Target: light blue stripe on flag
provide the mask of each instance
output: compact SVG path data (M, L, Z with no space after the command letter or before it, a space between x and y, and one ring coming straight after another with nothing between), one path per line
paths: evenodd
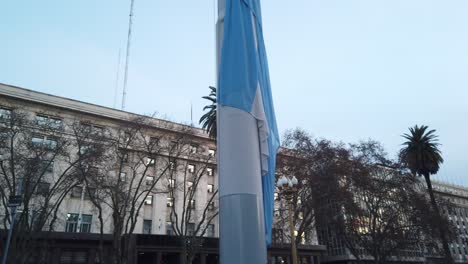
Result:
M276 155L279 145L279 139L271 92L267 59L262 30L260 3L259 0L226 0L226 12L224 22L224 35L221 54L220 69L219 67L218 101L220 105L236 108L251 114L256 118L259 129L259 142L260 152L259 161L262 165L262 174L263 203L267 245L271 243L271 232L273 220L274 198L275 167ZM254 104L261 101L261 107Z

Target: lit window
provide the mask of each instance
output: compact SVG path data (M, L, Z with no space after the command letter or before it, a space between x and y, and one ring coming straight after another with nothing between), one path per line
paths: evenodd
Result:
M155 159L153 158L147 157L146 160L146 165L149 166L155 165Z
M149 186L153 185L154 179L154 177L152 176L146 176L146 185L151 185Z
M152 205L153 201L153 197L152 195L148 195L145 199L144 204L147 205Z
M191 209L195 209L195 200L193 199L189 201L189 207L187 208Z
M175 188L175 182L176 184L175 179L168 179L169 184L168 185L169 188Z
M208 152L209 156L215 156L216 152L214 149L209 149Z
M213 168L206 168L207 175L209 176L213 176Z
M298 213L298 217L301 221L303 218L303 212L302 211Z
M188 167L188 172L190 173L194 173L195 171L195 165L191 164L189 164Z
M207 187L207 192L209 193L213 193L214 189L214 185L212 184L208 184Z
M174 203L174 198L172 197L167 197L167 201L166 203L167 207L173 207Z
M121 172L120 175L120 180L124 182L128 181L127 180L127 173L125 172Z

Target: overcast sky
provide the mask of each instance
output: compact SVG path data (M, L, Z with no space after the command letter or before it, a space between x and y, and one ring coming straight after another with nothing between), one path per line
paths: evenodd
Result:
M394 0L390 1L368 0L293 0L289 1L263 0L264 31L277 119L280 131L297 127L309 130L314 136L349 142L370 138L381 141L391 155L399 149L402 142L400 135L406 132L408 127L417 124L425 124L437 130L445 160L438 177L449 182L468 185L468 31L468 0ZM126 40L128 24L129 0L82 0L78 1L36 0L0 1L0 82L111 107L114 106L117 68L120 75L116 104L120 108ZM193 1L135 0L133 36L131 46L126 110L146 114L156 112L174 121L190 123L190 104L192 104L195 122L200 117L205 101L199 98L209 92L208 85L215 85L214 70L214 11L213 0ZM118 67L119 50L121 50L121 63Z

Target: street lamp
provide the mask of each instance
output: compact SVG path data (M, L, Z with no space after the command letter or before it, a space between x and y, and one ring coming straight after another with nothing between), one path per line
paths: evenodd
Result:
M295 241L295 231L293 219L293 210L292 210L294 194L297 192L297 187L298 181L296 177L288 178L283 175L278 180L276 185L280 191L280 195L285 199L288 204L289 223L290 227L291 241L291 245L293 264L298 264L296 244Z

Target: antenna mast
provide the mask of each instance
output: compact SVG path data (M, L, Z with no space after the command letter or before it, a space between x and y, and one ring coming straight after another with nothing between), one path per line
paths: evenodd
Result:
M133 20L133 14L134 0L131 0L129 18L129 24L127 41L126 54L125 70L124 75L124 81L123 90L122 101L121 110L125 110L126 92L127 85L128 71L129 60L130 50L131 36Z
M113 108L116 108L117 103L117 99L119 79L120 62L121 60L121 49L119 49L118 58L117 68L116 73L116 77L115 88L114 97Z

